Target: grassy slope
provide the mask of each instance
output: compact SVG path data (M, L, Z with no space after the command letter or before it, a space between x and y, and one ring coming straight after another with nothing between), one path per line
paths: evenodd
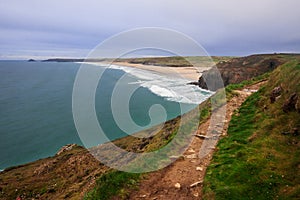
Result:
M109 170L105 166L100 164L87 150L79 146L75 146L75 147L56 156L43 159L23 165L9 168L0 173L0 200L16 199L17 197L21 197L21 199L78 199L83 188L89 188L92 179L99 176Z
M147 176L147 174L133 174L114 170L100 177L97 181L96 187L88 193L86 194L85 199L109 199L113 196L117 195L117 198L126 199L128 193L131 189L136 187L136 183L138 183L140 178ZM175 128L179 122L180 118L175 118L177 119L172 120L172 125L167 123L161 133L157 134L146 146L139 151L141 152L148 152L160 148L168 143L174 136L177 132ZM229 85L226 88L226 97L228 100L232 98L235 93L233 90L240 89L244 87L261 81L266 79L270 74L265 74L258 77L256 77L250 80L243 81L242 83ZM114 141L115 145L119 146L126 150L139 149L138 146L142 144L141 139L133 137L127 137L125 142L124 139ZM200 105L199 106L200 111L201 109L200 122L201 123L207 119L210 115L211 102L208 100ZM217 93L214 99L218 101L218 95ZM171 130L166 135L165 130ZM221 57L219 61L223 61Z
M117 199L127 199L130 191L131 190L137 187L137 184L141 178L147 177L149 175L146 173L141 174L139 173L129 173L120 171L112 170L109 172L104 174L97 179L96 186L90 191L86 194L84 199L88 200L89 199L93 200L97 199L102 200L106 199L110 199L114 197ZM172 140L177 133L179 124L182 119L181 117L178 117L168 122L167 122L162 130L149 140L146 141L147 145L143 146L143 139L138 138L130 136L126 137L126 140L121 139L114 141L115 145L119 146L129 151L138 149L140 150L135 152L150 152L161 148L167 144ZM198 124L199 124L206 120L210 115L210 110L211 104L209 99L198 106L195 110L190 112L198 114L197 109L200 109L200 116L196 117L192 117L192 120L188 119L187 122L181 122L183 123L182 127L184 132L190 133L196 131L190 129L196 128ZM180 139L177 139L176 142L181 143ZM141 144L144 148L138 148Z
M232 119L229 126L228 135L219 142L217 150L208 169L204 184L204 199L211 199L300 199L300 146L299 136L293 136L292 134L284 135L280 133L287 132L294 128L300 128L300 114L293 110L287 114L282 111L282 106L285 100L294 92L300 95L300 62L295 60L288 63L276 69L271 75L268 84L258 92L249 97L235 114ZM270 104L269 96L273 88L280 85L283 87L283 94L274 104Z

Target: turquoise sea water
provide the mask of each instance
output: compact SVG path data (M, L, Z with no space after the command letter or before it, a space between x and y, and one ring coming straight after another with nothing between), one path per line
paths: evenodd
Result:
M0 61L0 159L0 169L25 163L53 155L64 145L72 143L82 144L76 130L73 119L72 112L72 93L74 81L80 64L74 63L36 62L14 61ZM96 96L96 111L99 123L111 140L125 136L127 135L116 125L110 108L111 104L111 95L116 83L119 81L123 87L133 83L142 85L135 92L130 100L129 108L131 116L135 123L141 126L149 125L150 121L148 113L150 107L155 104L162 105L166 110L168 120L180 115L180 105L187 111L195 107L196 102L188 102L178 103L185 97L171 97L167 94L164 95L165 90L159 90L163 83L159 83L157 87L152 87L154 83L153 80L157 81L159 76L154 76L152 81L150 73L146 81L135 73L130 74L125 70L114 68L116 69L106 69L98 85ZM206 98L211 94L202 92L203 99ZM125 79L119 79L124 75L129 76ZM170 87L173 85L166 82L166 86ZM133 133L138 130L132 130Z

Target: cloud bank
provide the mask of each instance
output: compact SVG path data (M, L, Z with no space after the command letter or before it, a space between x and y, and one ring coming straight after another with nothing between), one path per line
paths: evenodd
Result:
M299 10L300 0L255 0L249 1L227 0L190 0L186 1L160 0L147 1L143 0L125 0L121 1L95 0L66 0L62 1L54 0L49 1L29 0L25 1L11 0L9 1L0 1L0 59L25 59L29 57L85 57L90 50L106 39L117 33L130 29L144 27L159 27L171 29L184 33L194 39L206 49L210 55L245 55L253 53L274 52L300 52L300 28L299 24L300 14Z

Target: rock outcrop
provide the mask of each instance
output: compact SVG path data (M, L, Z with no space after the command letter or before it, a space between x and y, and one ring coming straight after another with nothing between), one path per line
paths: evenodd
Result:
M277 87L275 87L272 91L270 97L271 104L272 103L274 103L278 97L280 97L282 90L283 89L279 86Z
M245 80L248 80L252 78L273 70L277 67L283 63L280 54L273 54L271 55L253 55L245 57L234 58L229 61L223 62L218 62L217 67L218 71L214 69L209 70L203 73L199 80L199 86L202 88L211 90L215 91L223 86L217 83L220 75L222 77L223 85L226 86L230 84L234 84L239 83ZM209 80L209 87L206 85Z
M295 93L293 93L284 103L282 107L283 111L287 113L288 112L295 110L297 110L296 106L297 104L298 99L298 95Z

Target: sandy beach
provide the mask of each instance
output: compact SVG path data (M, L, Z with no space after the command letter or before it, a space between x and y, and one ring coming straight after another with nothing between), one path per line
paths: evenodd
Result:
M168 76L179 77L187 79L191 81L198 81L199 77L201 76L202 72L207 70L210 68L208 67L202 67L198 69L194 67L174 67L160 66L148 65L138 64L126 62L115 62L111 63L105 62L94 62L90 64L106 65L110 65L110 64L114 65L130 67L150 71L157 73L166 75Z

